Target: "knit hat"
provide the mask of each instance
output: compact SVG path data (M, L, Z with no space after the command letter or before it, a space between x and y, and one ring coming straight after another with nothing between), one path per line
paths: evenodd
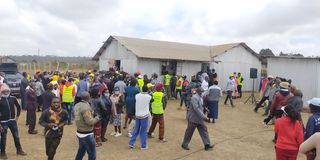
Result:
M161 91L163 87L164 86L160 83L157 83L155 86L155 90L157 91Z
M7 90L10 91L10 89L7 84L3 83L4 84L0 85L0 93Z
M310 105L311 104L315 106L320 107L320 98L315 97L315 98L310 99L312 100L310 100L306 102Z

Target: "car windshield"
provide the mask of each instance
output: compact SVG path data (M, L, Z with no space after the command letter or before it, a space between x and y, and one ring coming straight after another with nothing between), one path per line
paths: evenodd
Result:
M15 80L14 81L19 79L20 80L24 77L19 73L11 73L13 74L9 73L11 74L6 74L6 79L9 81Z

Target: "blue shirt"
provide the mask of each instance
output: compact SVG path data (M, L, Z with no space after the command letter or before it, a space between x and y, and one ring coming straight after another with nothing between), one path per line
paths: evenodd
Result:
M76 97L81 97L81 95L84 91L88 91L88 85L87 81L83 80L82 80L78 82L77 86L77 90Z
M306 140L315 133L318 132L320 132L320 112L317 112L315 113L311 116L309 118L306 126L305 133L304 137L305 139Z

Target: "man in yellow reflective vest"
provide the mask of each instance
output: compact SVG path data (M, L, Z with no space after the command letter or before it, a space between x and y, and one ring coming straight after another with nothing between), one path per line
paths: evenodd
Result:
M149 138L153 138L152 134L155 128L157 123L159 123L159 142L163 143L167 141L166 140L164 137L164 112L166 104L165 98L165 94L162 92L163 86L161 83L157 83L159 84L156 84L155 89L156 90L152 95L151 112L153 116L152 121L152 123L149 130L148 135Z
M144 80L142 75L140 74L137 78L137 80L140 92L142 92L142 88L144 85Z
M168 71L165 71L164 79L164 83L166 94L167 92L168 99L170 99L170 97L174 95L171 95L171 91L170 84L171 76Z
M68 113L68 125L69 125L73 124L71 123L73 115L73 108L75 96L75 85L72 83L73 79L71 78L70 77L63 87L62 94L62 100L64 109L66 109Z
M240 72L239 72L237 77L238 83L237 88L238 94L239 92L238 98L241 98L242 96L242 90L243 82L244 78L242 76Z

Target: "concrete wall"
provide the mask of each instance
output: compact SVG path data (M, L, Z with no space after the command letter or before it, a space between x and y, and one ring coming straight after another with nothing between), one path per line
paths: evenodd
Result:
M258 58L248 51L243 47L241 45L231 49L224 53L216 57L214 57L214 61L218 62L217 63L213 62L211 62L210 67L215 69L218 75L219 86L224 90L226 86L226 81L228 78L230 73L236 72L240 72L242 75L244 79L243 91L251 91L252 89L252 79L250 79L250 68L257 68L258 70L258 78L254 80L255 86L255 90L257 90L258 84L258 79L260 78L261 64L261 63Z
M102 70L108 70L110 66L109 65L111 61L117 60L121 60L120 65L124 70L125 71L131 74L133 74L137 69L137 57L132 52L128 50L116 40L113 40L99 58L99 69Z
M147 74L149 78L150 78L153 73L155 73L159 75L160 75L160 69L161 71L160 64L160 60L152 59L143 59L139 58L137 62L138 62L137 68L140 70L143 75L146 74Z
M183 61L182 64L182 75L186 75L188 80L190 81L191 80L191 76L196 74L197 72L201 71L201 62L184 61Z
M320 97L320 63L318 59L300 59L280 58L268 58L268 73L274 76L278 76L289 79L292 79L292 83L299 89L301 89L304 95L303 97L304 101L311 99L313 97Z

